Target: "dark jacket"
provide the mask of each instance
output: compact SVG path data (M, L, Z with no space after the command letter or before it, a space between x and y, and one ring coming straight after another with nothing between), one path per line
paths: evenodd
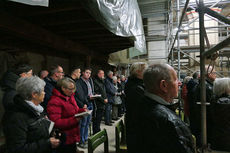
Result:
M95 99L96 105L98 110L99 109L105 109L105 105L104 100L108 98L107 97L106 92L104 79L101 79L96 76L94 79L94 86L95 94L99 94L102 96L100 97Z
M107 77L105 80L105 83L106 91L108 99L108 103L112 104L116 101L114 101L114 97L116 93L116 90L114 86L113 81L112 79Z
M84 81L83 78L81 78L76 81L76 86L75 99L77 103L77 104L80 108L84 108L82 107L86 104L88 106L92 104L89 104L93 101L90 101L90 97L88 95L88 89L87 85ZM92 93L94 94L94 87L92 79L90 77L89 81L92 89Z
M47 106L47 112L49 116L50 119L55 122L55 127L59 129L66 134L66 144L73 144L80 141L80 134L79 123L74 116L75 114L79 113L84 112L84 109L79 109L79 107L77 105L75 100L74 95L72 95L69 97L65 95L61 92L55 88L54 90L53 88L53 94L51 97Z
M12 108L14 104L14 100L13 99L16 94L16 81L18 80L19 76L14 73L10 71L9 71L5 73L1 81L1 85L2 89L5 93L4 93L2 101L3 103L3 107L4 105L5 110L8 110Z
M45 113L46 111L46 110L48 102L49 101L51 96L52 96L52 92L53 90L56 86L57 82L50 77L46 77L44 80L46 84L45 87L44 92L45 90L45 94L44 101L40 104L43 106L44 110Z
M125 92L126 98L125 96L126 112L125 120L126 128L127 142L128 152L131 153L135 153L136 151L136 146L139 146L137 136L137 132L138 130L142 131L143 130L139 129L138 128L139 121L137 120L139 117L137 113L138 112L144 109L140 108L139 109L138 102L141 101L140 98L144 93L144 89L143 80L137 78L129 77L127 82L125 86Z
M211 148L215 150L226 151L230 151L230 110L230 96L224 95L217 99L217 100L214 104L213 102L212 111L212 125L211 142Z
M200 116L201 109L201 105L199 104L197 104L197 102L201 102L200 98L200 94L201 90L200 91L201 86L200 82L197 86L195 86L192 92L187 94L192 95L192 98L190 99L189 100L190 122L190 127L192 132L196 137L197 141L197 145L200 146L201 144L201 114ZM212 102L213 94L213 85L211 81L206 80L206 101L210 103ZM210 140L209 136L211 135L211 114L211 109L210 105L208 105L206 106L207 122L207 127L208 143Z
M189 129L185 123L171 110L164 105L159 103L156 101L145 96L143 96L140 104L141 108L137 113L140 117L138 121L139 121L139 131L137 131L138 135L139 145L142 153L192 153L194 152L192 135Z
M37 114L34 109L30 106L18 95L16 95L14 99L15 105L14 109L7 111L4 115L3 120L4 134L6 139L7 151L10 153L52 153L51 146L49 139L49 134L48 130L50 122L46 120L43 116Z

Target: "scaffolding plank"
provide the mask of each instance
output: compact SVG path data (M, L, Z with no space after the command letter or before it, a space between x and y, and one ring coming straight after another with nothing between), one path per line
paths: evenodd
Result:
M229 37L216 45L210 49L204 52L203 55L203 56L207 56L206 57L214 53L215 52L216 52L229 45L230 43L230 35Z

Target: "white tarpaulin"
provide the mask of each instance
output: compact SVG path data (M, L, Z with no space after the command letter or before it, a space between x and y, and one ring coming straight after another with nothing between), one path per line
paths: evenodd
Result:
M48 7L49 3L49 0L8 0L11 1L21 3L31 5L39 6L43 6Z

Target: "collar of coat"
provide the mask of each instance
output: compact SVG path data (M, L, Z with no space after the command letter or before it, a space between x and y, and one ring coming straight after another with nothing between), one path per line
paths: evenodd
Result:
M169 105L171 104L167 102L162 98L154 94L147 91L146 90L144 94L146 94L144 95L151 99L163 105Z

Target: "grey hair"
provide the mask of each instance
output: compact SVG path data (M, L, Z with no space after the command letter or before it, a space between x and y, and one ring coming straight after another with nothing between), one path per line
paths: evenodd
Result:
M32 76L30 77L23 77L18 79L16 83L16 90L18 94L22 96L25 100L31 100L32 98L32 93L42 94L40 93L43 91L44 91L45 84L47 84L43 80L36 76Z
M149 66L145 71L143 77L144 84L146 88L146 90L150 92L154 92L155 93L159 87L161 80L166 80L167 82L171 81L171 77L170 70L172 67L167 64L156 64Z
M117 78L118 77L114 76L112 78L113 81L117 80Z
M51 67L49 72L51 77L53 75L57 72L58 72L58 68L62 66L58 65L54 65L52 66Z
M58 79L57 86L57 87L62 88L60 87L68 88L68 85L71 83L75 84L74 85L75 91L76 89L76 85L74 81L70 78L66 77L63 78L59 80Z
M137 63L133 63L130 68L130 76L135 77L139 74L138 73L137 71L139 71L144 72L148 66L147 63L143 62L135 62Z
M121 79L126 77L123 75L120 76Z
M224 94L230 95L230 78L217 78L214 82L213 91L215 95L219 97Z
M184 84L187 84L192 78L193 77L187 76L186 76L183 81Z
M112 74L114 73L112 71L108 71L107 74L108 77L111 73Z

